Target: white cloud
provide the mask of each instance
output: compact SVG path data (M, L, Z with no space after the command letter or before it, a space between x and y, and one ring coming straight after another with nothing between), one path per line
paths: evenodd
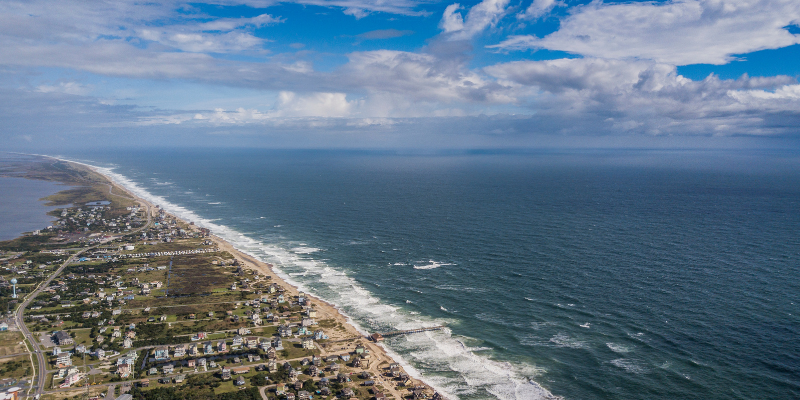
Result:
M450 40L466 40L474 37L490 27L494 27L500 19L504 16L509 0L483 0L482 2L474 6L470 9L465 17L458 12L462 7L459 3L452 4L446 8L439 26L441 27Z
M534 0L525 11L517 16L518 19L537 19L542 17L549 13L554 7L559 6L564 4L560 1L554 0Z
M358 102L356 101L347 101L345 93L314 93L302 96L298 96L295 92L283 91L279 93L278 115L282 116L299 117L345 117L349 116Z
M86 95L91 91L91 87L86 85L81 84L77 82L61 82L56 85L40 85L36 87L37 92L46 93L56 92L75 95Z
M445 33L448 33L463 30L464 28L464 20L462 15L455 12L462 8L461 4L455 3L446 7L441 20L439 26Z
M606 4L600 1L595 1L585 6L575 7L571 15L563 20L559 30L542 38L529 35L513 36L493 47L510 50L534 49L539 48L565 51L591 57L619 59L645 59L676 65L684 65L701 63L724 64L731 61L734 54L742 54L765 49L773 49L800 43L800 35L793 35L782 27L800 22L800 3L796 0L674 0L666 3L643 2Z
M633 61L594 59L583 58L540 61L523 61L500 64L485 68L486 72L509 85L516 85L520 94L526 87L529 91L525 101L540 116L560 122L561 129L568 129L570 120L573 127L594 131L623 131L652 135L674 134L679 135L752 135L786 133L785 126L773 123L775 119L786 118L790 119L800 117L800 87L794 78L783 76L768 78L750 78L746 76L736 80L722 80L712 75L701 81L693 81L678 74L674 66L645 61Z

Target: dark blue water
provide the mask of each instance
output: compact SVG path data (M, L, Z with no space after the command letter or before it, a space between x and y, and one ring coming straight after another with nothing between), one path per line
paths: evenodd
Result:
M118 178L188 219L206 225L247 251L277 265L288 279L342 307L367 332L445 323L451 329L391 339L386 345L440 390L460 399L535 399L554 395L575 399L800 399L800 260L800 170L796 153L618 152L506 155L405 156L348 152L283 152L254 150L144 152L73 158L113 167Z
M0 241L13 239L25 232L43 229L50 225L56 219L46 214L57 207L47 207L41 199L65 189L63 186L52 182L32 180L14 177L0 177Z

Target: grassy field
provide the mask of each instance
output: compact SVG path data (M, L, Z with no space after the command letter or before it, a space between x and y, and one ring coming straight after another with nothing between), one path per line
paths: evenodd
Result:
M11 378L19 378L30 375L32 371L29 355L20 355L20 356L4 358L0 358L0 379Z
M0 332L0 356L5 356L5 355L21 353L27 351L25 345L20 343L23 341L23 335L19 332L8 331L4 332Z

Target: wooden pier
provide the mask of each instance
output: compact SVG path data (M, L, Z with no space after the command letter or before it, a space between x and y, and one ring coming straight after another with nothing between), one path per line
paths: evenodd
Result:
M441 330L445 328L445 326L435 326L433 327L419 328L415 329L403 330L392 331L383 333L375 333L369 337L374 341L377 342L383 341L385 337L389 337L407 334Z

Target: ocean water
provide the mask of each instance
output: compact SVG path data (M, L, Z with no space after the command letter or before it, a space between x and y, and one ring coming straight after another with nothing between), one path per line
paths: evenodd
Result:
M0 177L0 241L14 239L23 233L45 228L51 224L56 218L47 215L48 212L56 208L47 206L41 199L65 189L65 187L56 183L44 181L31 180L15 177Z
M242 249L274 265L291 282L339 306L365 333L446 324L449 329L392 338L384 344L411 369L450 398L467 399L700 399L800 399L800 171L797 153L628 152L408 155L383 153L240 150L186 150L65 155L69 158L98 166L138 193L197 224L207 226Z

